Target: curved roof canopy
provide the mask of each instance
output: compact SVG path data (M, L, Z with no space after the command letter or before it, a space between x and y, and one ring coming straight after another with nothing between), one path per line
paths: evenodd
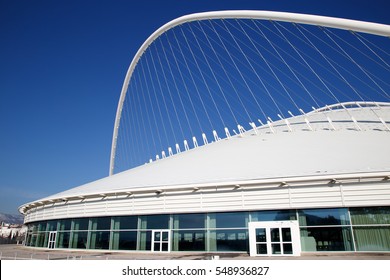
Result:
M331 178L346 176L363 177L373 173L390 174L390 157L383 155L390 155L390 103L386 103L379 107L366 107L356 106L347 109L344 105L323 108L306 114L279 121L248 131L242 136L238 135L203 146L120 173L53 195L35 202L42 202L103 195L113 195L140 191L149 192L162 192L175 189L211 187L227 185L242 185L273 181L280 182L297 179L303 181L312 177ZM32 205L32 203L21 206L23 209Z

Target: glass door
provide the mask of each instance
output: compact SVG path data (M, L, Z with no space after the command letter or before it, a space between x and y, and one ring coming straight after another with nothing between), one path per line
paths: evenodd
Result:
M51 231L50 233L49 231L48 247L50 249L55 249L56 244L56 240L57 232L55 231Z
M171 236L170 230L152 230L152 246L151 250L154 252L170 252L170 234Z
M285 256L287 255L294 256L300 255L301 250L298 221L278 221L276 222L252 222L248 223L249 229L250 256Z

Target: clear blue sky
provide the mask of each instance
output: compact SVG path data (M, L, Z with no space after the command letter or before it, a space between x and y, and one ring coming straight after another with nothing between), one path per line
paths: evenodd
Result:
M0 0L0 212L15 214L19 205L107 176L108 172L112 132L118 99L125 74L134 54L146 38L161 25L177 17L194 12L229 9L250 9L284 11L307 13L348 18L390 24L390 2L386 0L340 0L336 1L290 0L153 0L135 1L125 0L71 0L63 1L43 0Z

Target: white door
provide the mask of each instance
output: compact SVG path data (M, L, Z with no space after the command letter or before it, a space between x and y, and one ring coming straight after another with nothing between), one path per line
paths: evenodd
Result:
M170 252L170 237L171 233L170 230L152 230L152 243L151 250L154 252Z
M55 231L51 231L50 233L49 231L48 247L50 249L55 249L56 242L56 238L57 232Z
M300 238L299 233L299 226L297 221L277 221L273 222L251 222L248 224L249 230L249 234L250 256L299 256L301 252Z

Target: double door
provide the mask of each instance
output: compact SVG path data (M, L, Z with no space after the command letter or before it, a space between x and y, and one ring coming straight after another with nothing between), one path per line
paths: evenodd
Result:
M170 244L171 234L170 230L153 230L152 233L152 243L151 250L154 252L170 252Z
M56 240L57 232L55 231L51 231L49 232L48 243L48 249L55 249L56 244Z
M249 232L250 254L252 256L296 256L300 255L301 251L299 231L299 226L297 221L279 221L275 222L249 222Z

